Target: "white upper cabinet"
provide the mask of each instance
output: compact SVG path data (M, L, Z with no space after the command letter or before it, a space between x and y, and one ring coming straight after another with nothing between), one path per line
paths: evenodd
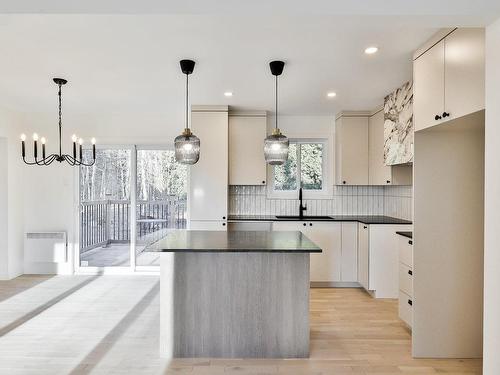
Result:
M189 196L188 200L190 221L222 221L227 219L228 190L228 106L201 106L193 107L191 116L193 133L200 138L200 158L197 164L190 167Z
M449 115L449 119L458 118L485 108L485 38L484 29L474 28L471 29L461 28L456 30L445 39L445 110Z
M414 58L414 112L415 130L420 130L484 109L484 63L485 59L484 40L484 29L472 28L460 28L454 30L424 52Z
M387 166L384 162L384 111L380 110L369 117L369 171L369 185L412 185L412 165L401 165Z
M336 120L335 131L336 176L336 185L368 185L368 167L369 163L368 148L368 116L355 116L341 114Z
M229 113L229 185L266 185L266 164L264 156L263 147L264 140L266 136L266 112L258 113Z
M415 130L419 130L439 123L441 121L435 116L442 116L444 109L444 66L444 58L445 51L444 44L444 40L442 40L414 61L414 105L413 103L414 112Z

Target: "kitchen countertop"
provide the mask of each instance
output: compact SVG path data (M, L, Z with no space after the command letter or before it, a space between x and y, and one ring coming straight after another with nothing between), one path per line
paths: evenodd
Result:
M413 235L412 237L412 232L410 231L397 231L396 234L412 239Z
M163 238L147 247L146 251L151 252L202 252L214 253L212 252L233 253L242 252L247 253L251 252L292 253L321 253L322 249L320 248L299 231L206 231L198 231L178 230L169 233Z
M360 222L364 224L412 224L412 222L407 220L386 216L376 215L366 215L362 216L352 215L333 215L331 216L326 216L323 218L313 217L315 218L309 218L305 215L302 221L322 221L328 222L331 221L336 222L351 221ZM231 215L227 218L229 222L248 221L260 221L264 222L281 221L301 221L299 218L280 218L270 215Z

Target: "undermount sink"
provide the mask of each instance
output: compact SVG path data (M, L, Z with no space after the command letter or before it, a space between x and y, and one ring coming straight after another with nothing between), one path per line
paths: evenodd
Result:
M289 215L291 216L283 215L277 215L276 218L279 219L299 220L330 220L333 218L330 216L303 216L302 219L297 215Z

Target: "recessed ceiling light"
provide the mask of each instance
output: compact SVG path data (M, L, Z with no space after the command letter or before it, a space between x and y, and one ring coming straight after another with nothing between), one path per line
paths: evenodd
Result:
M377 52L378 51L378 47L372 46L369 47L365 49L365 54L373 54Z
M228 97L232 97L233 95L233 93L231 92L226 92L225 91L224 96Z
M334 92L328 92L327 95L327 97L331 98L336 97L337 94Z

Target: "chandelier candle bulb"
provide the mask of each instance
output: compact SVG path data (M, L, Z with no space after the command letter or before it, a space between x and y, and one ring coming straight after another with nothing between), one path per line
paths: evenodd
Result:
M91 141L92 145L93 159L94 161L96 158L96 148L95 144L96 142L95 138L92 138Z
M25 134L21 134L20 139L21 137L22 151L22 156L24 160L25 157L25 144L26 136Z
M41 138L42 150L42 158L45 159L46 157L46 151L45 147L46 141L45 137L43 137Z
M37 142L38 138L37 136L35 140L35 134L33 137L34 141L33 140L34 153L35 162L36 160L38 155L37 152Z
M83 152L82 151L83 140L81 137L78 142L79 144L79 159L82 160L82 156Z

